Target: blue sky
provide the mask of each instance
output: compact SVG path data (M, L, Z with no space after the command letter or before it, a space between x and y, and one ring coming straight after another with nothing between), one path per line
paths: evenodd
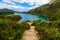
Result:
M30 11L28 10L33 9L40 6L45 4L51 1L47 0L0 0L0 9L5 8L6 8L18 11L24 12L25 11Z

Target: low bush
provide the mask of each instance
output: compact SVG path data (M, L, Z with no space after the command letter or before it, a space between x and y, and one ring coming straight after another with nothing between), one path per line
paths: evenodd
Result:
M36 26L35 28L38 32L40 36L40 40L60 40L60 29L58 25L60 23L55 22L49 23L45 23L38 20L36 21L34 21L34 22Z
M14 21L20 21L18 20L22 19L22 17L18 15L14 15L12 16L7 16L7 19Z
M0 15L0 19L5 19L14 21L18 21L22 19L22 17L18 15L7 16L5 15Z
M21 40L23 33L25 30L24 28L20 26L21 25L17 23L17 22L5 19L0 19L0 40Z
M23 29L27 30L31 27L27 24L27 20L26 22L22 22L20 25L22 28L23 26Z

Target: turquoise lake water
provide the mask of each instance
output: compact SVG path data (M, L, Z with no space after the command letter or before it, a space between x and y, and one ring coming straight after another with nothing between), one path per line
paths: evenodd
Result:
M48 22L49 24L49 20L48 20L43 16L32 14L34 15L27 13L28 14L24 13L26 14L22 13L18 13L17 15L19 15L23 18L19 21L21 22L26 21L28 20L32 22L33 21L37 20L41 20L43 22Z

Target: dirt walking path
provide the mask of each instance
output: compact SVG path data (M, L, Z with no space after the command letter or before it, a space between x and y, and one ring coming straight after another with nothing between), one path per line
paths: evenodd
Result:
M35 26L30 25L33 24L30 22L27 23L31 26L30 27L30 29L25 31L23 36L22 40L39 40L38 33L35 29Z

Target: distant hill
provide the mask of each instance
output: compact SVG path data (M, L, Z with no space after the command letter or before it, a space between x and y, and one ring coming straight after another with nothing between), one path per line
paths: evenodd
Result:
M18 11L10 10L12 9L2 8L4 9L0 9L0 14L11 14L18 13Z
M45 16L51 20L55 20L60 19L60 0L53 0L47 4L44 5L36 8L34 9L32 9L28 12L31 13L41 14Z

